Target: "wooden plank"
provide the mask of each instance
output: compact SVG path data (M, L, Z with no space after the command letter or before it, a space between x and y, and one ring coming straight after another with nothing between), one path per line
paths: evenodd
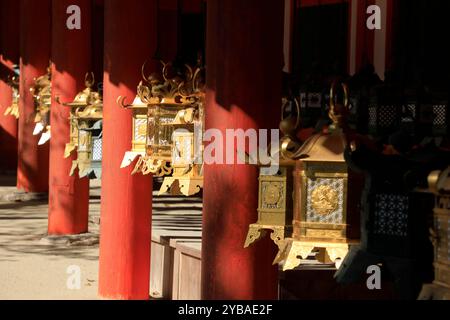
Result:
M201 240L198 239L194 241L177 241L176 245L174 261L173 286L172 296L174 300L201 300Z
M173 290L178 287L179 279L186 280L179 276L180 257L182 265L190 262L185 262L185 258L180 256L176 249L177 244L187 242L201 243L202 211L202 206L201 199L197 198L189 198L170 196L164 195L163 197L155 196L154 201L152 223L152 241L150 286L151 296L158 299L178 299L179 294L178 290ZM194 250L190 253L199 258L200 254ZM195 269L194 265L191 269Z

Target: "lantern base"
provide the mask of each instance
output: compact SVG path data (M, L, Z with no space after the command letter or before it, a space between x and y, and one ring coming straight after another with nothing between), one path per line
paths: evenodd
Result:
M305 260L317 249L316 259L320 262L326 264L334 263L338 270L343 260L349 251L351 245L357 244L358 243L342 242L344 243L332 242L301 241L290 238L284 240L280 249L274 261L274 264L283 264L283 271L295 269L297 267L301 264L301 260Z
M143 152L139 152L129 151L127 152L126 152L122 161L120 168L124 168L127 167L132 164L137 157L141 157L145 156L145 153Z
M271 234L271 238L278 247L280 249L281 249L284 239L288 236L292 234L292 226L279 226L269 225L256 223L249 225L249 229L244 246L245 249L255 242L266 236L268 230L272 230Z
M203 187L203 177L166 177L164 180L158 195L161 195L167 192L177 180L179 188L181 194L185 196L191 196L196 194L200 192Z
M424 285L420 294L418 298L418 300L450 300L450 288L446 286L442 285L438 283L433 283L431 284L426 284Z

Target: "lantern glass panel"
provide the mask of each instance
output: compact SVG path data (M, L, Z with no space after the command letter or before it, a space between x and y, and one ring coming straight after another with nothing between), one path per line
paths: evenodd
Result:
M193 154L194 150L193 147L194 133L183 130L178 130L173 133L173 145L172 162L172 166L185 166L191 164L193 159Z

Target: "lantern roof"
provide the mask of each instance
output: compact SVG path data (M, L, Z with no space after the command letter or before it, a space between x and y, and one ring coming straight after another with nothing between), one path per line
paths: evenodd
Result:
M297 152L295 153L294 158L307 162L345 162L344 156L345 146L345 139L342 130L338 128L334 131L326 133L319 133L314 135L307 139Z
M57 101L63 105L75 108L76 107L80 107L87 106L94 103L98 100L100 96L98 92L94 91L92 88L95 81L94 76L92 72L86 74L85 79L85 84L86 88L82 91L77 94L72 102L68 103L62 103L59 101L59 97L56 97Z
M90 97L93 92L93 91L89 86L82 91L78 93L72 102L66 104L64 105L70 106L74 106L72 107L79 106L83 106L88 104L89 97Z
M162 62L162 71L161 75L154 73L147 77L145 76L142 70L146 85L142 85L140 92L140 99L150 106L155 105L175 105L182 106L193 105L201 101L204 95L202 73L202 68L199 67L195 69L188 65L185 65L185 71L176 73L171 63L166 63ZM171 73L177 74L172 77ZM145 64L142 69L144 70Z
M76 117L78 118L95 120L98 119L103 119L103 112L102 114L103 105L101 99L100 101L96 101L96 103L90 105L82 109L77 109L76 113Z

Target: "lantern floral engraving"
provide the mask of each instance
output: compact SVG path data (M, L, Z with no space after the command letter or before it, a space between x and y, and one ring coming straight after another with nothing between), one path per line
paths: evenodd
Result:
M136 97L132 105L126 105L123 98L119 96L118 103L123 107L131 108L133 112L132 150L126 153L122 163L122 167L128 166L138 157L133 173L152 174L160 177L166 176L159 194L166 193L170 188L172 193L180 193L187 196L192 195L200 191L203 185L202 170L202 144L197 142L202 140L204 115L204 95L201 68L194 69L189 66L184 66L184 72L177 70L169 63L162 63L162 75L154 73L147 77L144 74L144 66L142 72L144 80L139 85Z
M35 85L29 89L34 98L35 106L35 117L34 121L36 124L32 135L37 135L41 134L41 138L37 144L42 145L49 141L51 136L50 117L51 95L51 67L49 66L46 74L38 78L34 79Z

